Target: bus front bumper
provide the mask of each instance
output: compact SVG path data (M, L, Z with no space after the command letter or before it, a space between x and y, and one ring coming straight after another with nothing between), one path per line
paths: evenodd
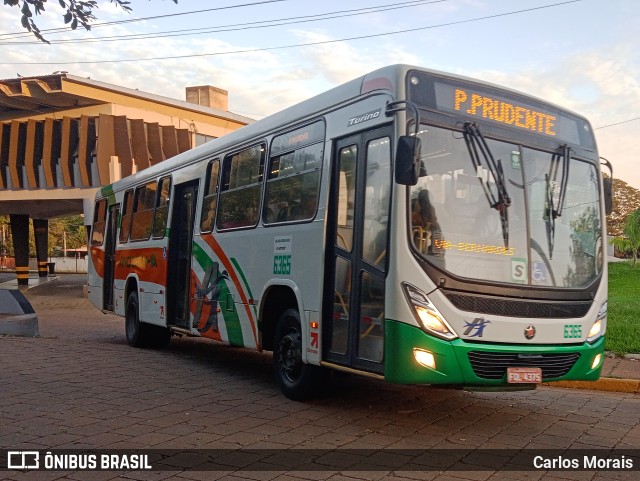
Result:
M538 345L474 343L458 339L451 341L442 340L428 334L417 327L387 319L385 330L385 380L395 383L452 385L466 387L502 387L506 389L517 389L525 386L507 383L507 367L542 367L542 382L566 380L598 380L604 360L604 336L592 344L587 343L567 345ZM433 363L433 367L428 367L418 362L416 352L423 354ZM599 362L594 362L599 354Z

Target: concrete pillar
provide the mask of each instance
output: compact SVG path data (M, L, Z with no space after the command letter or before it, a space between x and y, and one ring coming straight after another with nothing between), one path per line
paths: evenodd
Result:
M19 285L28 285L29 271L29 216L22 214L10 214L10 221L14 248L16 276Z
M44 219L33 219L33 223L35 239L37 257L38 273L39 277L47 277L48 273L47 263L48 253L48 220Z

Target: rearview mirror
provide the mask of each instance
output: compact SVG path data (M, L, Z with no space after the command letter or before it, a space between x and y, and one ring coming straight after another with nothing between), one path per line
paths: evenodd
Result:
M604 201L605 207L605 213L608 215L612 213L613 209L613 183L611 178L603 178Z
M420 139L414 136L400 136L398 141L395 160L396 164L395 169L395 179L398 184L410 186L416 185L421 172L421 163L420 158L421 146Z

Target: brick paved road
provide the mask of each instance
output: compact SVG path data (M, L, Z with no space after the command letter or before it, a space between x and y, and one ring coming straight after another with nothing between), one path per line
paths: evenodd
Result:
M39 316L41 337L34 339L0 337L0 448L21 449L104 448L273 448L361 448L365 449L486 448L640 448L640 397L636 395L546 388L520 393L474 393L409 386L396 386L350 376L336 376L331 396L309 403L295 403L281 396L272 378L270 356L191 339L174 339L166 351L135 349L126 346L123 319L95 311L81 295L81 276L62 276L57 280L30 290L27 295ZM450 480L571 479L637 479L638 472L537 471L533 472L449 471L312 471L296 472L243 470L199 472L0 472L0 479L20 480L87 479L228 479L283 480L424 479Z

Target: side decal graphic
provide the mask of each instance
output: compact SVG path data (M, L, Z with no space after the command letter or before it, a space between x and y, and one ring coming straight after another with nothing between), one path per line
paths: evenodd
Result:
M218 263L214 262L206 269L202 285L200 286L196 285L196 297L197 299L194 317L196 321L200 320L202 313L202 308L206 298L211 303L209 314L204 325L201 328L198 324L198 332L203 333L210 329L218 331L218 301L223 285L221 281L229 279L227 271L219 272L218 267ZM215 281L213 279L215 274Z
M213 235L209 235L201 237L213 251L223 265L229 277L240 297L249 321L257 350L261 350L259 343L256 326L256 320L251 308L248 297L243 288L240 280L232 262L227 256Z

